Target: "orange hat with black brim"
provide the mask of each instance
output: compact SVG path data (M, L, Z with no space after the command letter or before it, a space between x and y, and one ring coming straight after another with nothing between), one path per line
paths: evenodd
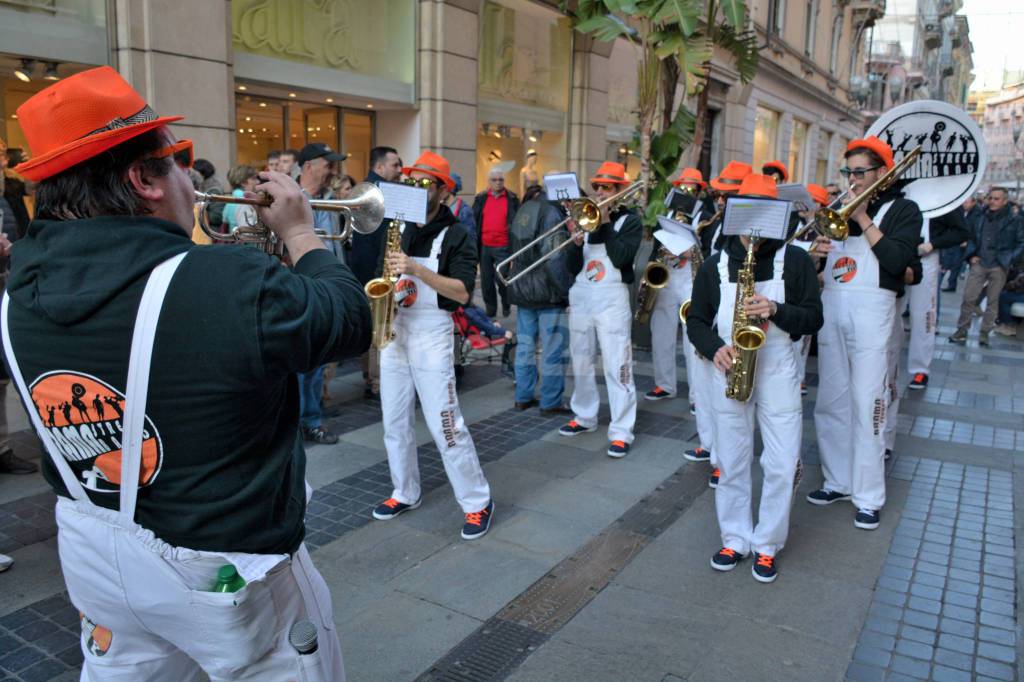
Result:
M806 187L813 200L821 206L823 207L829 205L828 193L827 189L823 186L817 184L809 183Z
M874 135L861 139L854 139L847 146L846 151L851 152L860 149L865 149L874 153L880 158L887 169L891 169L894 164L893 152L890 146Z
M723 192L734 192L738 191L743 179L752 172L752 167L748 164L731 160L722 171L718 177L711 180L710 184L713 189Z
M447 159L440 155L428 150L423 152L413 165L402 168L402 173L407 176L416 171L421 172L436 178L444 183L449 191L454 191L455 183L450 174L450 165Z
M738 195L743 196L762 197L774 199L778 198L778 191L775 179L767 175L750 173L742 181L740 185Z
M673 181L672 184L677 187L683 184L693 184L697 185L699 189L703 189L708 185L704 181L702 173L699 169L687 167L682 170L680 177Z
M767 174L773 170L781 173L783 182L788 181L788 170L784 164L780 161L774 160L764 164L762 168L762 173Z
M48 87L31 97L17 109L18 120L34 157L14 169L28 180L38 182L56 175L140 135L184 118L180 116L159 117L133 87L111 67L103 66L70 76Z
M626 177L626 172L623 164L609 161L605 161L599 168L595 176L590 179L590 184L614 184L618 185L629 184L629 180Z

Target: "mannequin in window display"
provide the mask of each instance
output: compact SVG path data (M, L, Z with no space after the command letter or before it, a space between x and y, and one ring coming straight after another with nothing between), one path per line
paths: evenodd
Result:
M527 189L531 186L540 184L540 174L536 167L537 163L537 154L536 150L531 148L527 152L525 164L520 171L520 183L521 195L525 194Z

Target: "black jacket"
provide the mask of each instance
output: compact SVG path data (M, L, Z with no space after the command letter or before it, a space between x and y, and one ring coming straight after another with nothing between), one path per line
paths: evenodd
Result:
M371 336L369 308L358 281L328 250L312 250L290 269L258 250L236 245L195 246L179 226L150 217L103 217L63 222L35 221L14 247L9 281L11 342L35 405L55 438L78 474L101 467L104 451L117 462L130 345L139 301L151 269L171 256L188 251L169 286L155 337L146 413L154 470L149 484L139 490L136 521L170 544L201 550L273 553L295 552L304 536L305 456L299 429L299 395L296 374L368 349ZM101 481L110 492L89 492L93 503L116 510L116 487ZM68 495L49 457L43 460L43 475L59 495Z
M996 240L991 247L995 253L995 257L1000 267L1004 270L1008 270L1010 266L1024 250L1024 219L1020 216L1014 216L1008 205L999 211L994 213L986 209L971 227L969 240L965 255L966 260L981 255L981 247L986 224L992 222L997 224Z
M929 220L929 234L930 242L935 250L940 250L958 246L969 239L970 233L961 208L958 207L947 213Z
M438 266L438 274L462 281L471 299L476 278L477 256L469 234L455 218L448 207L442 204L433 220L421 227L407 222L401 238L402 251L412 257L426 257L430 255L434 239L444 228L449 227L442 242ZM465 304L445 297L438 294L438 306L444 310L453 311Z
M18 177L8 176L0 180L4 187L3 198L6 199L17 225L16 232L8 235L12 241L23 236L28 226L30 220L25 201L27 193L25 182Z
M484 190L475 196L472 208L474 217L478 249L482 249L483 242L482 237L484 207L490 190ZM506 188L505 191L507 195L508 204L507 221L508 226L511 227L514 217L520 206L520 200L516 193Z
M562 249L545 263L509 285L510 302L520 307L535 308L566 307L568 303L568 293L575 276L568 271L566 251ZM565 213L559 204L540 196L520 206L510 230L510 252L514 253L541 234L550 230L565 218ZM516 258L507 274L510 278L551 251L560 243L569 238L569 232L565 230L556 233Z
M353 233L349 246L347 261L359 282L364 285L380 273L382 262L382 252L386 242L387 226L390 220L385 219L377 230L369 234ZM364 181L378 185L385 180L371 170Z
M902 193L895 188L873 198L869 203L867 210L869 216L875 216L883 204L892 199L893 204L889 209L878 227L884 236L871 248L879 263L879 288L895 291L898 296L903 294L905 285L904 280L906 270L916 257L918 245L921 241L922 215L916 203L903 197ZM862 236L862 230L857 223L849 221L849 236Z
M635 211L625 208L619 208L611 213L609 222L604 223L588 235L589 244L605 244L608 255L612 265L620 270L623 283L628 284L634 282L633 262L643 236L643 225ZM583 246L572 244L566 247L567 257L566 264L571 275L575 278L583 268ZM626 217L620 229L616 231L613 226L624 214Z
M728 257L729 281L734 283L747 251L738 237L727 237L724 242L724 249L704 262L694 283L690 308L686 323L686 332L690 341L703 357L711 359L731 334L732 330L718 330L715 323L721 298L718 265L722 257ZM803 249L793 246L787 246L784 258L785 301L776 301L777 311L771 322L795 339L816 333L824 323L819 285L814 263ZM773 274L773 261L776 253L782 244L781 240L764 240L755 253L754 273L756 282L769 281Z

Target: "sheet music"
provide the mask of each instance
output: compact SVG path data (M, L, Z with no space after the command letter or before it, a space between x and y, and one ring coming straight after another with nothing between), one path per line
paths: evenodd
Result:
M777 189L778 193L777 198L783 201L787 201L793 204L794 210L803 211L817 209L817 204L811 196L805 185L793 183L789 184L779 185Z
M578 178L575 173L554 173L543 175L543 183L546 193L548 199L554 201L570 200L580 198Z
M379 186L384 196L385 218L390 219L397 218L417 224L426 224L427 197L428 193L424 188L389 182L382 182Z
M730 236L756 234L760 239L785 239L787 232L791 206L790 202L771 199L740 196L727 198L723 224L723 234Z
M665 216L658 216L659 229L654 232L653 236L675 256L679 256L697 244L697 239L695 233L690 226L679 222Z

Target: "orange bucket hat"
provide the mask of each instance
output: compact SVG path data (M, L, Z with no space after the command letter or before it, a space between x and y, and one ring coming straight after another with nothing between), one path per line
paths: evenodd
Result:
M706 186L701 171L695 168L688 167L683 169L679 178L672 182L673 185L677 187L685 183L692 183L697 185L699 189L704 189Z
M828 192L825 187L817 184L810 183L806 186L809 193L816 203L823 207L829 204Z
M887 169L891 169L894 164L893 152L890 146L874 135L861 139L855 139L850 142L846 149L848 153L860 149L866 149L872 151L880 158Z
M762 173L767 174L772 170L779 171L782 175L782 181L784 182L788 180L788 170L782 162L777 160L766 162L762 168Z
M766 175L750 173L742 181L740 185L738 194L742 196L756 196L776 199L778 195L777 185L774 178Z
M752 172L752 167L748 164L731 160L722 171L718 177L711 180L710 184L713 189L724 192L734 192L738 190L743 179Z
M590 184L630 184L626 177L626 173L624 164L608 161L602 163L594 177L590 179Z
M33 155L32 159L16 166L15 170L27 179L38 182L47 179L135 137L184 118L180 116L158 117L138 92L110 66L103 66L70 76L35 94L17 109L18 119Z
M412 166L402 167L402 174L409 176L412 172L417 171L430 175L442 181L450 192L455 190L455 183L450 174L450 165L447 159L440 155L428 150L423 152Z

